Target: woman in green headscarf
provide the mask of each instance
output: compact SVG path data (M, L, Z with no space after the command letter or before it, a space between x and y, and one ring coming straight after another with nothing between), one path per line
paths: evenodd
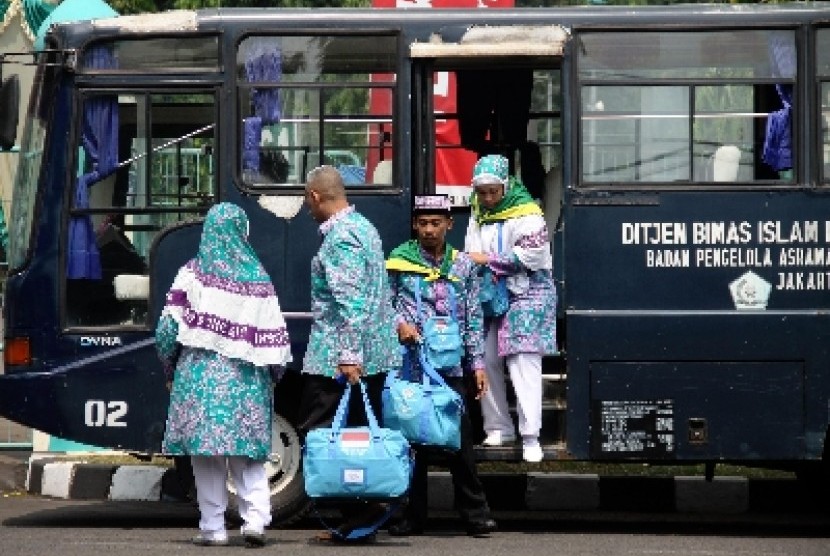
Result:
M197 255L180 268L169 291L156 331L157 348L171 385L170 405L162 447L163 454L191 457L200 513L199 534L193 538L194 544L205 546L228 545L224 516L228 501L226 482L229 474L236 487L243 524L242 535L247 546L257 547L265 545L264 529L271 521L270 491L265 465L271 450L271 427L273 411L273 379L291 358L289 338L273 284L248 241L248 220L242 208L230 203L219 203L207 212Z
M503 315L486 319L485 366L490 388L482 398L482 412L487 446L498 446L515 440L515 428L508 410L504 374L506 364L518 402L518 429L522 442L524 460L531 462L541 461L543 453L539 440L541 428L542 396L541 360L543 355L556 353L556 292L552 276L552 259L548 232L542 211L521 183L509 173L509 162L503 155L486 155L477 162L473 174L472 214L465 238L465 250L476 263L487 266L495 279L504 279L509 293L509 307Z

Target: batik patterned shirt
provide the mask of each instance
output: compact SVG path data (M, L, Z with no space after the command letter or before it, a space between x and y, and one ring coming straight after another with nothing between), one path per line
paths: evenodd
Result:
M498 326L498 356L522 353L556 354L557 350L556 337L556 312L557 294L553 279L551 250L547 227L543 215L528 215L480 225L471 217L465 240L465 252L483 252L489 255L489 267L497 277L505 277L509 293L509 308L506 314L496 318ZM501 242L499 242L499 227L501 227Z
M377 229L364 217L349 207L338 212L321 225L322 244L311 264L311 297L313 318L307 351L304 358L303 373L334 377L339 364L361 364L365 375L384 373L399 368L401 359L390 301L384 255Z
M425 280L422 274L405 272L389 271L392 296L392 302L396 315L396 325L403 322L414 324L422 331L422 323L433 316L451 315L450 287L453 289L456 308L455 312L465 349L463 361L464 371L469 372L484 368L484 343L482 310L479 302L480 282L477 271L477 265L464 253L458 252L448 274L458 280L439 279L432 281ZM427 262L437 268L442 264L422 249L421 254ZM441 372L446 376L462 376L462 366ZM421 315L417 311L416 288L421 289Z

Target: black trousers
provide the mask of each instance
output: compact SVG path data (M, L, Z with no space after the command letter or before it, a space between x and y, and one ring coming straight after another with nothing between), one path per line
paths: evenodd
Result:
M490 518L490 511L481 482L477 474L471 422L467 411L461 417L460 438L460 448L458 452L440 451L424 447L415 450L415 464L409 498L409 503L404 514L415 527L423 527L427 518L428 509L427 505L428 467L430 460L441 458L445 460L450 472L454 488L455 506L464 523L477 522ZM445 377L445 381L466 400L465 381L463 377Z
M298 413L298 433L303 443L306 435L310 430L323 427L328 427L332 424L337 408L344 393L345 386L332 378L316 375L304 374L302 390ZM362 378L366 386L370 407L382 426L382 392L386 375L382 373ZM347 422L351 426L362 426L368 424L359 385L352 385Z

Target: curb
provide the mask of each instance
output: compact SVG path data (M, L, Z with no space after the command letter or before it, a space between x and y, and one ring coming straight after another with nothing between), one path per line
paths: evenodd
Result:
M520 511L543 512L568 511L608 511L678 513L739 514L750 512L785 512L826 511L826 503L819 492L793 479L752 479L734 476L715 477L711 482L697 476L659 477L603 476L588 474L527 472L523 474L505 473L484 473L480 475L491 508L495 511ZM174 469L150 465L118 465L94 464L45 458L30 460L26 488L29 493L65 499L88 500L151 501L181 501L183 498ZM454 510L454 490L449 472L439 471L429 473L428 492L429 507L434 510Z

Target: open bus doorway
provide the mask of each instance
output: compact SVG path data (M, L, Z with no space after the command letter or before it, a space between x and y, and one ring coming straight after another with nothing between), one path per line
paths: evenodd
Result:
M415 138L425 154L424 164L416 165L412 190L447 194L456 208L453 215L456 222L448 237L448 242L462 249L469 211L472 168L478 158L488 154L501 154L509 160L511 174L520 179L544 209L554 257L554 274L560 295L564 286L561 250L563 228L560 216L563 200L564 171L562 143L562 45L564 30L555 26L522 29L506 27L471 28L451 43L452 29L445 32L445 42L412 45L416 80L413 85L417 106L426 107L416 120L415 127L421 134ZM561 356L545 358L543 365L543 412L542 445L549 453L565 451L565 359ZM521 459L520 446L478 449L479 459ZM476 444L483 440L480 406L469 402L474 429L479 431ZM511 406L515 407L515 398L508 379L508 394ZM479 48L479 41L485 41L490 48ZM562 325L557 330L564 331L564 319L558 319Z

